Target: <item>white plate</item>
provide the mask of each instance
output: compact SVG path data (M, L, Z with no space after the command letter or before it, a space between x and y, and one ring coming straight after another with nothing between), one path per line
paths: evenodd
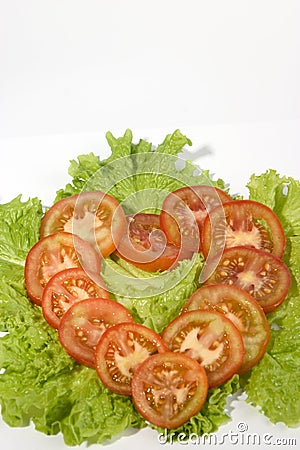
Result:
M205 147L211 151L198 159L201 168L208 168L215 174L231 184L231 192L247 194L245 185L252 173L260 174L270 167L276 169L283 175L289 175L299 179L300 158L298 151L300 144L299 128L300 121L281 122L240 125L208 126L181 130L192 139L194 145L189 151L194 152ZM104 158L110 154L104 136L106 129L96 133L36 137L34 138L0 140L1 177L0 182L0 203L8 201L22 192L25 200L28 196L38 196L46 206L51 204L57 189L64 186L69 180L67 173L70 159L75 158L80 154L92 151ZM296 448L296 443L300 441L300 428L289 429L282 424L272 425L269 420L240 398L232 402L232 421L221 427L217 433L212 435L209 442L204 445L208 448L218 446L228 449L241 448L268 449L272 446L284 446L288 448ZM63 450L67 449L61 435L49 437L35 431L32 427L17 429L8 428L0 419L1 448L8 450L19 448L26 450ZM136 432L128 432L107 447L116 450L121 450L129 447L133 450L143 447L149 450L156 450L167 446L162 436L159 442L157 433L149 429ZM134 130L134 137L136 141L141 137L148 137L154 144L158 144L171 129L162 130ZM173 448L195 448L195 444L201 444L195 439L187 444L174 443ZM113 130L117 136L120 130Z

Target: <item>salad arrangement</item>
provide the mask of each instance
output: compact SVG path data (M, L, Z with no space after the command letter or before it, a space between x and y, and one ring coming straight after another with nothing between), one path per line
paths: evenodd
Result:
M155 149L145 140L133 145L131 132L127 130L123 137L116 139L108 132L107 138L113 154L102 162L93 154L79 156L70 166L72 182L58 192L54 205L44 214L38 198L22 203L20 197L0 207L0 328L6 335L0 339L0 398L3 419L12 426L27 425L32 419L37 429L48 434L63 433L66 444L104 442L129 427L168 427L173 433L212 433L228 418L224 410L227 396L241 387L247 392L249 402L257 406L274 422L282 421L291 427L300 423L299 374L299 317L300 183L271 170L260 176L252 176L249 182L250 200L232 199L223 180L211 181L208 171L201 171L190 162L178 169L178 153L191 142L177 130ZM169 392L170 378L174 389Z

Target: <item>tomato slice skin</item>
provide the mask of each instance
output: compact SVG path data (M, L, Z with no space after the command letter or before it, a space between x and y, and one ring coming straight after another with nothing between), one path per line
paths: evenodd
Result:
M45 320L53 327L57 329L64 314L75 302L89 298L110 298L104 282L100 276L94 276L92 280L82 268L72 268L70 269L66 269L54 275L48 282L44 288L41 301L42 301L42 309Z
M95 352L97 344L102 335L106 329L121 322L133 322L132 315L125 307L113 300L102 298L90 298L75 303L68 309L61 320L58 330L58 336L61 344L72 357L80 363L90 367L95 368Z
M107 329L101 337L97 345L95 354L96 368L99 377L105 386L113 392L124 395L131 395L131 383L133 374L136 369L145 359L154 354L168 351L168 348L160 336L152 330L142 325L132 322L121 323Z
M270 208L258 202L250 200L235 200L216 207L210 211L209 215L205 219L201 235L201 241L204 257L207 258L209 254L214 255L225 248L241 246L244 245L270 252L282 259L286 245L286 241L283 228L278 218ZM266 225L258 221L263 221Z
M281 259L270 253L252 248L242 246L225 249L222 255L217 255L213 258L205 269L205 272L210 273L210 265L214 268L212 275L208 276L205 284L225 284L234 285L246 291L253 296L263 309L265 313L269 313L279 306L284 300L289 290L291 283L291 276L287 267Z
M127 229L117 247L116 255L129 262L140 269L150 272L162 271L174 268L179 258L179 249L167 242L163 232L160 228L160 220L159 215L155 214L138 213L138 214L127 216ZM183 257L190 257L189 253Z
M134 373L132 381L132 397L135 407L144 418L153 424L157 426L171 429L176 428L186 423L189 419L200 411L207 397L208 383L206 374L202 367L194 360L183 354L170 352L165 352L152 355L139 365Z
M244 373L257 364L264 354L267 348L270 338L270 327L264 312L256 300L249 294L245 291L235 286L223 285L207 285L201 287L195 291L183 307L183 312L195 310L214 311L222 313L235 324L242 336L245 352L243 361L238 373L240 374Z
M28 295L33 302L41 306L42 300L41 300L44 288L52 276L64 269L78 267L82 267L91 278L98 276L101 266L101 261L97 253L92 246L77 236L71 234L66 232L59 232L41 239L32 247L28 254L26 259L24 272L26 289Z
M196 252L201 251L200 233L206 216L209 211L216 206L232 200L230 196L220 189L212 186L199 185L197 186L189 186L178 189L168 194L163 203L160 218L160 222L161 228L165 233L169 242L178 247L183 247L191 251Z
M242 337L238 329L225 315L215 311L194 310L180 314L163 331L162 336L169 349L174 352L178 352L183 353L197 361L203 366L207 374L209 386L210 388L218 386L231 378L234 373L238 373L243 361L244 355L244 347Z
M105 258L114 251L122 236L125 230L126 222L125 215L121 206L117 200L113 197L100 191L95 191L91 192L85 192L65 198L55 203L45 214L42 220L40 231L41 238L61 231L69 232L77 235L88 242L99 251L100 255Z

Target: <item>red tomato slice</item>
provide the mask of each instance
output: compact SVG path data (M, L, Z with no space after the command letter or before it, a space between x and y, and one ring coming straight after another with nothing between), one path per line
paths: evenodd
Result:
M125 307L113 300L97 298L90 298L73 304L64 315L61 320L58 332L59 339L62 345L71 356L79 362L90 367L95 367L95 353L96 347L100 338L106 329L121 322L132 322L133 319L130 313Z
M168 347L171 351L183 353L197 361L201 364L206 371L210 388L218 386L231 378L233 374L238 372L242 364L244 356L244 347L242 338L240 332L234 324L222 314L216 312L197 310L183 313L174 319L164 330L162 336Z
M223 314L235 324L242 336L245 352L244 358L241 366L239 370L239 374L244 373L256 364L261 359L265 352L270 338L270 327L263 310L258 303L252 296L245 291L235 286L223 285L207 285L200 288L193 294L183 307L183 312L195 310L216 311Z
M77 236L64 232L60 232L55 234L47 236L39 241L32 247L27 256L25 266L25 284L28 295L36 304L41 305L41 299L43 290L50 279L57 273L67 268L82 267L91 278L99 275L101 264L99 256L92 246Z
M98 191L93 192L83 192L77 195L65 198L54 204L46 213L42 221L40 232L42 237L61 231L69 232L77 235L88 242L98 250L104 258L114 251L117 245L124 233L126 225L126 221L124 212L117 200L108 194Z
M162 230L166 233L167 240L178 247L183 247L197 253L201 248L200 241L200 232L202 228L204 220L208 212L216 206L232 200L230 196L223 191L212 186L198 185L200 186L183 187L169 194L164 201L160 218L160 223Z
M206 258L209 253L213 255L227 247L248 246L267 251L272 253L281 258L284 252L286 242L283 228L278 218L272 210L266 206L258 202L247 200L235 200L214 208L207 217L204 222L201 236L203 253Z
M117 248L117 255L139 268L149 272L154 272L159 270L163 271L175 267L177 261L179 257L179 249L172 245L167 243L165 236L160 227L160 222L159 215L141 213L127 217L127 231L124 235ZM191 257L190 253L184 256Z
M161 337L154 331L140 324L127 322L129 323L121 323L110 328L102 335L96 348L96 353L95 357L97 373L104 385L112 391L124 395L131 395L131 385L132 377L138 365L142 363L145 359L154 354L163 352L168 350L168 349Z
M108 292L103 281L100 276L94 276L92 280L82 268L70 268L62 271L53 276L45 286L42 297L42 308L43 314L47 322L54 328L58 328L62 317L69 308L76 302L89 298L109 298Z
M138 366L133 376L132 383L132 396L135 407L146 420L157 426L171 429L176 428L186 423L189 419L200 411L207 397L208 386L207 377L202 367L194 360L185 355L178 353L167 352L151 356Z
M246 291L255 298L266 313L271 312L283 302L288 292L291 282L291 277L287 266L277 257L273 254L252 248L242 247L227 248L219 258L218 254L213 261L213 258L205 270L210 274L210 263L215 269L211 276L207 279L206 284L225 284L234 285Z

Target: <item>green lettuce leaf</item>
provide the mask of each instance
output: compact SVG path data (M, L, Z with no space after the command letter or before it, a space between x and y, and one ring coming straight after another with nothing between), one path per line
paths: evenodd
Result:
M292 276L292 285L288 296L282 305L268 316L271 327L271 340L267 352L258 365L253 368L245 388L248 395L248 401L257 406L275 423L281 421L290 426L299 425L300 421L300 293L299 289L300 283L300 183L288 177L281 177L276 171L270 170L260 176L252 176L248 185L251 198L266 204L273 209L283 224L287 240L287 246L284 258L285 262L289 268Z
M66 197L80 193L87 182L93 174L97 172L101 165L98 157L91 153L84 155L78 155L78 162L74 160L70 160L70 166L68 172L72 179L72 184L68 183L64 189L61 189L57 192L56 201Z
M7 204L1 205L0 212L0 278L4 278L13 281L19 281L23 279L24 265L27 253L34 244L39 239L39 232L40 220L43 214L41 203L38 199L31 199L26 202L21 202L21 195Z
M286 236L300 236L300 198L299 194L300 190L300 182L290 177L282 177L274 170L270 170L259 176L252 175L248 185L251 199L261 202L270 207L276 214L280 220L284 228Z
M145 272L118 258L114 260L108 258L102 265L101 275L105 282L109 290L117 301L127 307L132 313L136 321L155 330L156 332L161 333L171 320L178 315L184 303L198 287L199 272L203 263L203 259L200 254L196 254L192 260L186 260L181 262L176 269L162 273L152 274Z
M182 161L184 167L178 168L178 155L182 152L185 145L191 145L191 141L178 130L168 135L163 142L155 150L151 143L141 139L137 145L132 142L132 133L129 129L125 131L124 136L116 138L109 132L105 135L111 150L111 156L102 162L92 154L78 156L78 162L72 160L69 172L73 178L72 183L67 185L65 189L58 191L56 200L83 191L97 190L111 194L119 201L127 214L139 212L159 212L165 197L168 193L186 185L205 184L213 184L225 190L225 185L222 180L212 181L208 171L199 171L198 167L188 161Z
M295 296L289 296L286 301L288 305L278 311L272 313L271 323L276 324L276 328L271 330L272 334L271 343L266 354L259 364L252 369L251 374L245 387L248 397L248 401L254 405L260 407L262 411L273 423L282 422L289 426L297 426L300 422L300 341L299 337L300 327L300 295ZM277 325L280 324L279 330Z

